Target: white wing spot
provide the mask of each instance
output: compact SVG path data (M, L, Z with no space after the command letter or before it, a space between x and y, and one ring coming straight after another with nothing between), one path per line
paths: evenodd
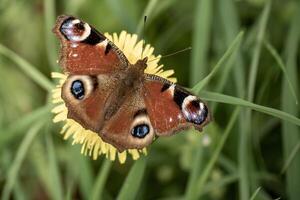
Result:
M172 96L173 97L174 96L175 86L177 85L173 84L168 88L168 90Z
M187 96L184 100L182 104L182 111L186 119L190 119L192 117L189 115L193 114L191 113L187 110L187 106L190 105L188 104L195 100L197 100L197 97L192 95L188 95L190 96Z
M200 105L200 109L203 110L204 109L204 105L201 101Z
M73 24L77 24L81 22L80 21L79 19L75 19L74 20L73 19L71 23Z
M99 46L106 48L106 47L108 43L108 39L105 39L105 40L97 44L97 46L98 46L101 47Z

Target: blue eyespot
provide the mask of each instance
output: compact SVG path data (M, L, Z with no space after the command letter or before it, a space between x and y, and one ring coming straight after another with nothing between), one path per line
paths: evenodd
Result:
M75 80L75 82L74 80L71 86L71 92L76 99L80 100L84 98L85 91L83 82L79 80Z
M140 125L135 126L132 130L131 134L135 137L140 138L144 138L150 131L150 129L148 125L144 124L140 124Z

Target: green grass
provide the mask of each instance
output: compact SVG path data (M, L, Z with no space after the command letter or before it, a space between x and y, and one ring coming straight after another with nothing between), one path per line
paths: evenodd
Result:
M101 169L98 174L93 187L92 192L91 199L94 200L101 199L101 198L103 195L103 191L105 184L106 181L109 175L109 173L111 166L112 162L108 160L105 160L101 167Z
M299 198L300 192L297 188L300 188L300 180L296 177L300 176L299 168L300 162L300 156L299 152L294 154L294 150L297 146L300 139L299 133L299 127L294 125L283 122L282 125L283 154L283 158L287 163L291 157L294 157L292 163L290 163L288 168L285 172L286 177L286 188L288 196L292 199L296 199ZM299 26L296 25L300 18L299 12L300 8L297 8L298 14L294 15L290 22L290 27L286 39L284 50L284 59L286 64L287 74L291 78L290 81L295 88L298 96L299 94L299 67L297 67L297 56L299 53L297 50L297 43L299 43L299 37L300 31ZM285 79L282 83L281 102L281 106L284 111L299 116L299 105L297 105L289 98L283 98L288 95L289 82Z
M18 171L20 170L22 163L24 160L27 152L31 144L35 137L39 132L39 128L40 130L43 123L39 122L38 123L34 125L31 129L29 129L18 150L15 158L12 162L6 177L7 180L3 188L3 191L1 199L5 200L9 199L10 194L13 188L16 181L18 175Z
M29 2L23 0L1 1L0 6L0 81L0 161L0 199L179 199L274 199L278 198L296 200L300 195L300 181L299 88L299 36L300 4L295 0L289 0L284 2L271 0L247 0L243 1L225 0L193 0L189 1L169 0L159 1L155 0L143 1L132 0L124 1L117 0L97 1L61 1L47 0L40 2ZM214 119L204 130L204 135L192 129L168 138L159 138L149 149L148 155L136 161L129 159L124 165L106 160L104 156L95 161L80 154L80 145L72 146L69 141L64 141L59 133L62 124L53 124L49 96L55 84L50 78L50 71L61 71L56 61L58 57L58 43L51 31L56 15L63 13L71 14L88 20L103 32L118 32L124 29L130 32L136 32L154 46L157 54L165 55L192 46L191 51L178 54L161 60L167 69L174 69L180 84L190 87L193 92L208 103ZM144 29L143 19L146 14L148 19ZM208 137L210 141L208 145L204 142Z

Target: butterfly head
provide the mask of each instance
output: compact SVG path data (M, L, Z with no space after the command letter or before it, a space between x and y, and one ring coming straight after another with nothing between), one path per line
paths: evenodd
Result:
M147 67L147 65L148 57L145 57L142 59L137 60L137 61L134 65L137 69L143 72L144 72L144 71Z

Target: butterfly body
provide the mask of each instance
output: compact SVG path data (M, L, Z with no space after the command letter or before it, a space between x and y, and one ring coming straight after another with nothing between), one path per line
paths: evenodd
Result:
M68 109L68 118L73 119L86 129L93 131L99 135L104 141L113 145L121 152L127 149L141 149L148 145L158 136L165 136L174 134L181 130L193 127L201 131L203 126L207 124L210 120L210 115L206 104L186 90L179 86L159 76L143 73L147 66L147 57L139 60L135 63L130 63L122 52L110 41L102 34L88 24L71 16L60 16L57 20L56 25L53 30L60 40L62 45L60 63L64 71L68 73L68 77L62 88L62 97Z

